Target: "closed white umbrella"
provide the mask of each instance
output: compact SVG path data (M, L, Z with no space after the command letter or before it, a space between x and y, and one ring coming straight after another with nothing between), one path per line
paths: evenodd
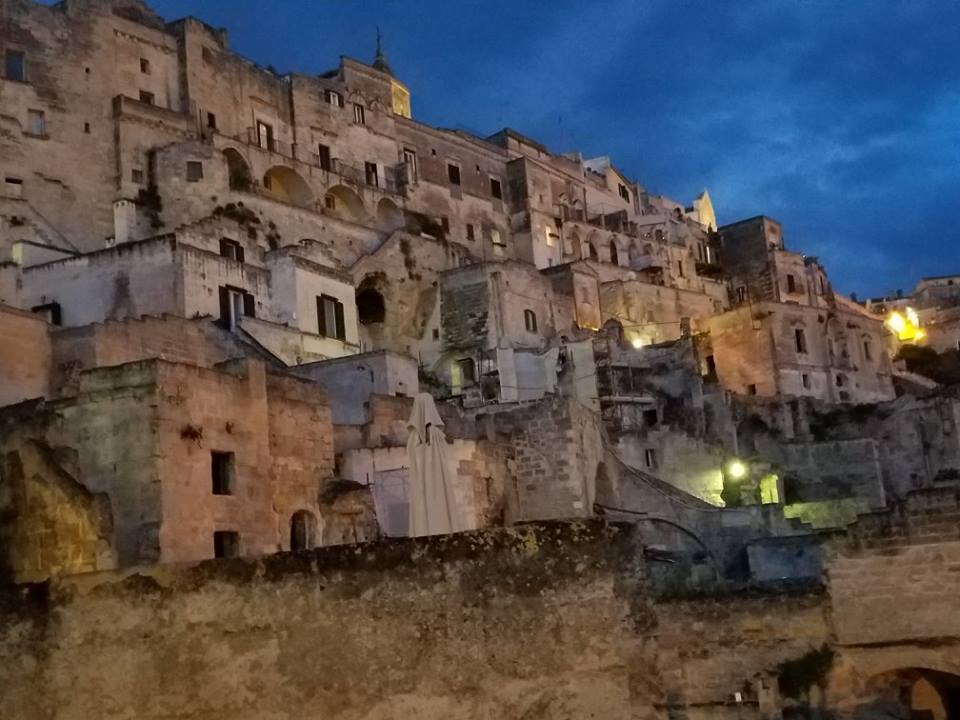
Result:
M442 430L443 422L438 413L431 394L421 393L416 396L408 425L409 437L407 446L409 463L409 536L420 536L452 533L461 529L462 524L453 486L453 478L446 455L446 440Z

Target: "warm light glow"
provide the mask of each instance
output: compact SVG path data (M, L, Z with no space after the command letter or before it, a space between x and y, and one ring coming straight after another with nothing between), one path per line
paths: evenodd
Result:
M638 349L642 348L644 343L643 342L642 338L638 337L635 337L631 342L632 346L636 349Z
M901 342L916 342L924 338L926 334L920 327L920 321L917 313L913 308L907 307L903 313L897 310L891 311L885 321L885 325L892 331Z
M732 460L727 464L726 473L729 477L735 480L743 478L747 472L747 467L742 461L736 460Z

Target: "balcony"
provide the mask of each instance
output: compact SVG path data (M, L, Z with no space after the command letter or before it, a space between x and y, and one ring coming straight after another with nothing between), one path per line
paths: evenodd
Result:
M403 172L407 165L393 166L382 166L376 174L368 173L366 169L357 167L344 162L338 158L333 158L329 172L337 175L343 180L361 186L376 188L392 194L401 194L401 183L405 188L405 183L398 182L398 176L402 174L405 181L406 176ZM319 158L317 158L317 165L319 168ZM399 167L402 172L397 172Z

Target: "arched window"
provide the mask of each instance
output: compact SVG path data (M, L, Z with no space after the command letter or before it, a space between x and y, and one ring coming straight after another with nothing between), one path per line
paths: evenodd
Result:
M524 318L526 330L529 332L534 333L538 331L537 317L534 311L527 309L524 312Z
M368 287L360 290L356 296L356 301L358 313L358 320L362 325L366 325L384 322L386 311L384 298L380 292L373 288Z
M300 551L310 549L316 545L316 520L312 513L305 510L301 510L294 513L290 522L290 549L293 551Z

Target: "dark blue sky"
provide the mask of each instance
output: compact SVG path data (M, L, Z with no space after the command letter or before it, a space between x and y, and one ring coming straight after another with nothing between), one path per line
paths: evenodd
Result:
M283 71L318 72L335 67L341 53L370 62L379 23L393 70L411 88L414 117L431 124L463 128L484 135L507 125L538 139L555 151L581 150L587 156L605 154L648 189L687 202L705 187L710 190L721 223L765 213L783 222L788 248L820 256L839 289L864 295L911 288L919 277L960 271L960 3L916 0L687 2L671 0L436 1L284 0L280 2L156 0L153 4L168 20L190 14L228 29L234 50Z

